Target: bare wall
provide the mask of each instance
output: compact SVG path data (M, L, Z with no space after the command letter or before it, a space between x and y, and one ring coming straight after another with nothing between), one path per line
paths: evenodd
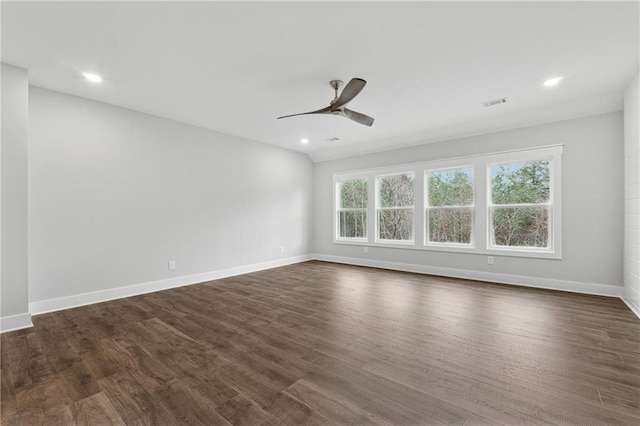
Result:
M639 107L640 89L640 75L637 75L625 91L624 108L624 131L625 147L624 151L625 159L625 195L624 268L624 284L625 288L624 295L625 300L639 317L640 315L640 128L639 121L640 111Z
M395 266L415 265L409 269L429 271L460 271L462 276L525 284L620 296L622 291L623 213L623 132L622 113L618 112L547 124L478 136L429 144L315 164L315 252L321 257L370 265ZM334 244L332 240L332 174L336 173L447 158L541 146L564 143L562 179L563 245L563 260L554 260L495 256L495 265L488 265L486 255L479 255L392 248L371 247L366 255L361 246Z
M2 322L0 330L4 331L31 326L31 321L28 306L28 263L27 212L28 206L27 187L28 125L28 75L26 70L2 63L2 127L0 156L1 184L1 232L0 317Z
M305 155L101 103L38 88L30 87L29 220L29 291L32 304L64 297L72 303L77 295L164 280L292 258L310 253L312 237L312 163ZM168 270L169 260L176 261L176 270ZM59 308L69 305L63 302L52 305Z

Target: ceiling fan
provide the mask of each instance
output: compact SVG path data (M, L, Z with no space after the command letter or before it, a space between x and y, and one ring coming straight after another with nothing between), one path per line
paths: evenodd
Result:
M328 114L339 115L352 120L360 124L368 126L372 126L374 119L358 112L347 109L346 105L351 101L359 94L366 84L365 80L358 78L352 78L344 88L338 97L338 90L343 86L343 81L339 80L333 80L329 82L335 92L335 96L328 107L313 111L302 113L277 117L279 119L302 115L319 114Z

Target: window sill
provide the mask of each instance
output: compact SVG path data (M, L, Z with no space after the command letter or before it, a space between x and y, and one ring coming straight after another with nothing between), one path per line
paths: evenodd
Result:
M374 247L392 249L399 249L438 252L444 252L473 255L493 256L514 257L537 259L562 260L561 253L534 251L495 249L497 248L485 249L470 247L438 246L429 245L424 247L414 243L389 243L362 241L356 241L334 240L333 244Z

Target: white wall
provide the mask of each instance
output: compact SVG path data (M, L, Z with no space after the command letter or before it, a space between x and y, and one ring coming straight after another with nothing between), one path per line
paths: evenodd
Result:
M639 317L640 315L640 139L639 118L640 114L639 103L639 95L640 89L639 82L640 78L638 74L625 91L624 110L624 123L625 193L624 268L624 299Z
M28 107L28 76L26 70L2 63L1 67L2 77L2 117L0 177L1 183L1 231L0 318L0 330L6 331L30 326L31 322L28 306L27 206Z
M285 264L310 253L312 245L312 163L305 155L108 105L31 86L30 94L29 211L29 287L32 312L36 313L216 277L223 273L241 272L255 268ZM168 260L175 260L177 269L168 271ZM118 287L138 285L124 290Z
M315 252L323 259L449 275L617 296L622 295L623 208L623 132L622 113L612 113L507 131L325 162L315 164ZM478 255L391 248L371 247L366 255L362 247L332 243L332 174L356 170L547 145L564 144L562 164L563 260L552 260L496 256L494 265L488 265L486 256Z

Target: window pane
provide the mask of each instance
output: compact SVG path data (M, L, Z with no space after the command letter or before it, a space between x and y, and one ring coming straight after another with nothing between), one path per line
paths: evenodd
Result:
M380 207L397 207L414 206L414 182L415 174L412 173L397 175L379 177L379 197Z
M342 181L340 185L340 207L345 208L367 208L367 199L368 195L367 188L367 179L355 179L353 180Z
M493 244L497 246L526 247L533 247L544 248L548 247L548 236L549 232L548 223L548 207L543 206L539 207L492 207Z
M471 235L473 210L464 208L453 209L449 208L441 208L437 209L429 209L427 213L428 214L429 242L471 244Z
M366 211L339 211L339 238L366 238L367 234L366 222Z
M401 209L397 210L381 210L378 212L379 237L380 240L400 240L409 241L413 240L413 209Z
M428 176L428 184L429 206L460 206L473 204L473 169L469 168L429 172Z
M550 161L530 161L495 165L491 166L491 186L492 200L493 204L545 203L549 200L549 182Z

